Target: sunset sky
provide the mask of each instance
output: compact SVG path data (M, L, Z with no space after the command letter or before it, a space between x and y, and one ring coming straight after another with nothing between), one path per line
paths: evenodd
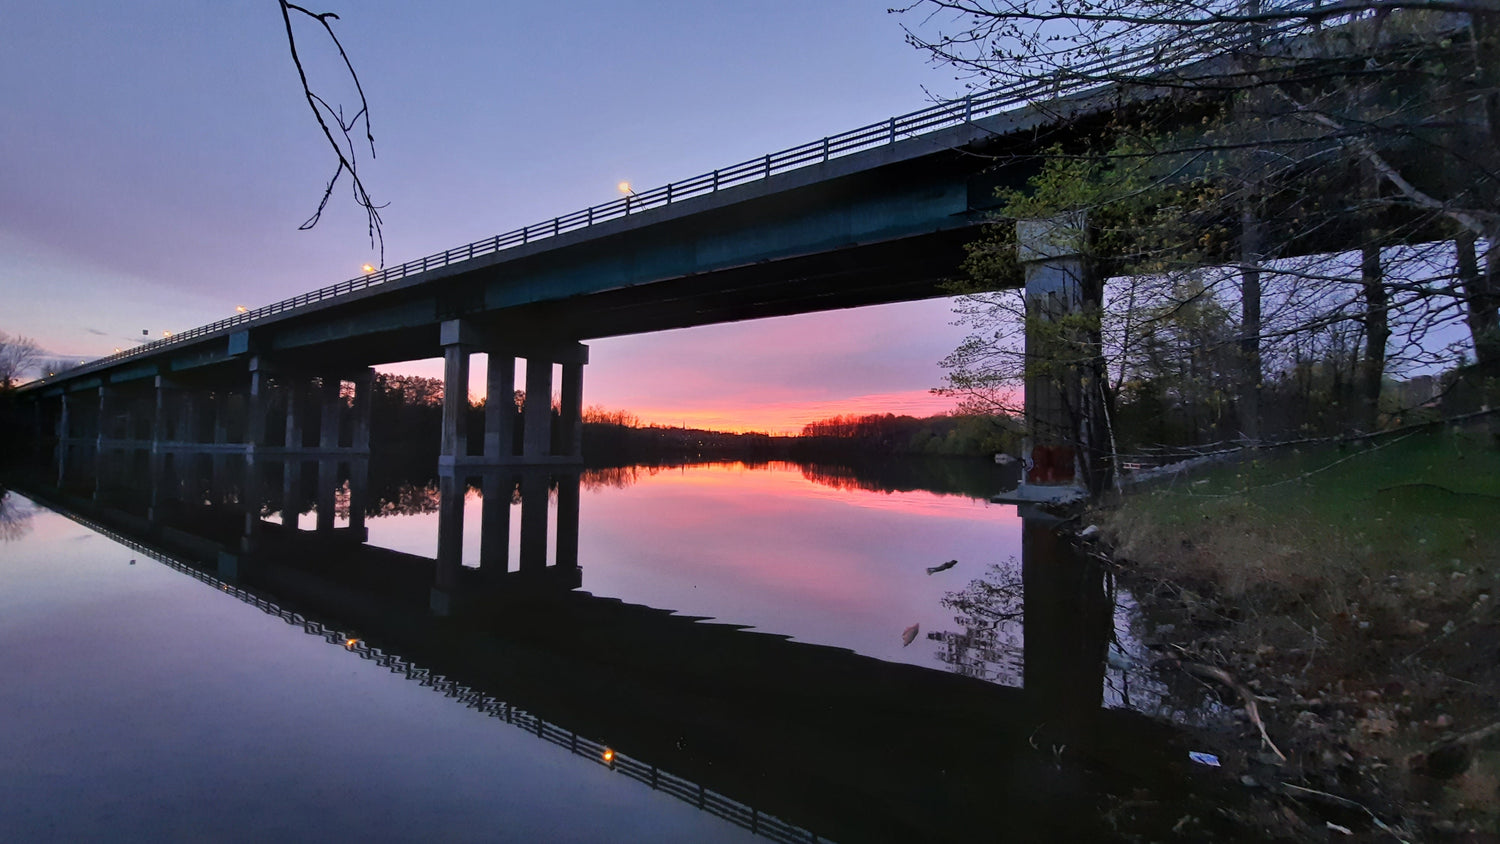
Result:
M379 263L365 236L363 215L341 192L315 231L299 232L332 171L331 158L301 95L274 1L26 4L2 0L5 31L0 37L0 331L33 337L52 355L88 359L153 338L352 277L365 262ZM871 0L798 0L533 3L451 2L433 5L336 1L313 9L339 12L337 27L370 98L378 158L361 170L385 217L386 263L394 264L615 198L620 180L645 189L915 109L963 90L950 71L931 67L903 41L902 20ZM843 412L938 412L952 405L926 392L942 378L937 362L962 339L946 301L939 300L595 341L585 379L585 403L631 410L647 421L738 429L793 430L806 420ZM311 27L301 26L298 39L316 86L340 97L343 83L326 66L332 53Z

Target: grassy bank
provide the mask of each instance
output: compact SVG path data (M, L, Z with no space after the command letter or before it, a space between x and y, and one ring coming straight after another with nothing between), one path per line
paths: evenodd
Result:
M1500 454L1485 433L1436 428L1358 444L1268 450L1135 489L1096 515L1149 620L1145 635L1167 658L1222 668L1255 692L1271 736L1286 754L1284 763L1268 753L1244 713L1225 725L1227 768L1255 783L1289 783L1356 801L1413 838L1462 836L1466 830L1494 831L1500 814L1500 730L1476 735L1500 720L1500 616L1494 598L1500 564ZM1260 793L1261 815L1244 820L1268 837L1321 835L1328 820L1354 828L1374 824L1359 811L1335 818L1293 788L1276 787Z

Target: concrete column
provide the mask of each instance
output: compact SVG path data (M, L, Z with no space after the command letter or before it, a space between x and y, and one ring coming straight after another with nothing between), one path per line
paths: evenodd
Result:
M461 320L447 320L440 325L440 341L444 351L444 396L440 464L451 465L466 458L468 453L467 428L469 370L470 355L477 344L478 337L471 326Z
M578 568L580 489L580 476L576 471L557 477L558 496L557 503L556 565L560 568Z
M562 378L560 408L563 432L559 453L581 460L583 393L583 365L579 363L565 363L562 368Z
M303 448L303 416L306 410L304 391L306 386L303 379L293 376L287 376L282 379L286 400L285 439L285 449L296 450Z
M544 470L532 470L524 473L521 479L521 526L518 568L522 572L536 572L545 569L547 552L548 476Z
M483 453L487 462L510 462L514 456L514 378L515 356L492 350L488 352L487 391Z
M545 357L535 356L526 358L526 394L524 414L523 462L531 462L544 460L552 455L551 413L552 362Z
M230 393L225 390L216 390L213 395L213 443L222 444L229 442Z
M154 378L154 413L152 418L151 439L151 449L153 453L159 453L168 437L167 418L167 396L169 388L166 378L159 375Z
M107 437L108 422L111 409L112 390L106 385L101 384L98 388L98 413L95 428L95 434L96 448L102 447L103 442Z
M180 393L178 398L180 405L179 431L176 438L179 442L188 443L198 443L198 418L197 413L198 397L189 390L185 390Z
M1025 382L1027 440L1023 446L1023 482L1018 493L1029 499L1073 498L1081 494L1079 416L1083 408L1078 367L1069 359L1078 353L1052 335L1034 330L1028 330L1026 356L1029 370ZM1083 300L1085 224L1082 214L1070 214L1044 220L1025 220L1017 222L1018 256L1025 270L1025 296L1027 312L1032 322L1054 322L1081 309Z
M514 475L509 471L489 470L482 478L482 524L480 554L480 568L488 574L502 575L508 570L508 553L512 499L515 481Z
M256 448L265 444L266 414L265 394L268 388L266 381L267 372L259 355L251 358L249 363L250 377L246 411L247 418L245 439L248 451L252 452Z
M320 448L326 450L338 449L339 445L339 433L342 405L340 379L326 375L321 378L322 384L320 393L321 405Z
M365 368L354 377L355 392L353 406L353 432L351 445L354 450L362 454L368 454L370 450L370 429L373 394L375 387L375 370Z

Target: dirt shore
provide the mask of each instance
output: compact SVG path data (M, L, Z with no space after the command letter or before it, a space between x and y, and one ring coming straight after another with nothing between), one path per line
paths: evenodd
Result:
M1204 773L1240 784L1245 800L1232 806L1186 805L1172 832L1174 840L1401 841L1500 841L1500 564L1492 523L1470 529L1437 555L1421 553L1429 540L1413 540L1409 554L1398 548L1372 549L1364 531L1331 529L1321 538L1294 519L1270 517L1244 501L1219 504L1200 513L1195 502L1170 501L1166 510L1118 504L1088 515L1104 529L1090 542L1116 562L1120 581L1136 598L1144 620L1137 634L1149 644L1160 676L1219 699L1203 741L1221 765ZM1495 506L1488 521L1500 523L1500 506Z

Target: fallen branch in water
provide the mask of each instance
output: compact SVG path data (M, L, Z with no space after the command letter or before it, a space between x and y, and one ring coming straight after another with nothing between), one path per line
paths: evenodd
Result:
M1217 681L1227 686L1238 694L1243 702L1243 707L1249 718L1258 730L1265 746L1269 748L1283 762L1288 758L1283 754L1270 738L1263 721L1259 714L1255 695L1235 678L1223 669L1199 663L1187 662L1179 662L1180 667L1190 674Z

